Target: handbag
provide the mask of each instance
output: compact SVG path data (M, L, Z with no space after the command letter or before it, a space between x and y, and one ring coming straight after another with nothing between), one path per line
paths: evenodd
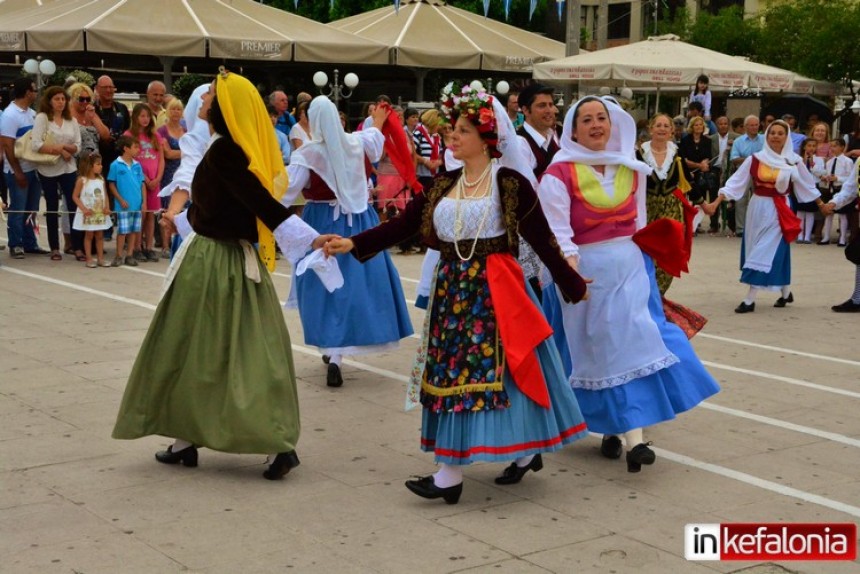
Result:
M14 147L14 154L16 158L36 164L47 165L54 165L60 160L61 156L57 154L49 154L33 151L31 143L33 130L32 129L16 139ZM45 144L53 144L53 137L50 133L46 133L45 140Z

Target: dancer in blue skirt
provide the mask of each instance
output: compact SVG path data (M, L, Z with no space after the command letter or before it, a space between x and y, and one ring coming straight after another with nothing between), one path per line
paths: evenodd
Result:
M405 482L410 491L424 498L441 498L451 505L458 501L463 487L462 466L477 461L513 461L496 480L496 484L517 484L527 472L542 470L541 453L555 451L587 434L575 397L566 381L547 326L518 262L519 230L548 267L566 300L576 302L587 296L586 283L563 259L545 221L532 186L517 166L521 157L515 132L505 110L491 95L467 87L463 90L450 89L442 105L455 128L452 143L453 154L465 163L462 169L436 175L431 186L413 200L401 214L378 227L347 239L332 239L325 247L330 253L351 253L358 261L368 261L379 252L419 232L425 245L441 252L432 283L428 310L413 375L415 398L423 407L421 449L433 453L442 467L436 474Z
M327 386L338 387L343 383L340 366L343 355L381 352L396 348L401 339L413 333L398 273L387 253L383 252L364 265L349 257L339 257L338 262L347 288L329 292L316 274L308 273L296 277L297 302L307 344L319 347L328 365ZM312 140L294 152L289 169L290 188L282 202L290 206L301 192L306 200L302 216L305 222L322 234L353 235L380 224L375 210L369 208L366 163L379 161L385 141L380 130L390 109L381 105L373 115L373 127L351 134L344 133L336 107L326 96L319 96L312 101L308 111Z
M621 434L627 439L627 471L638 472L643 464L652 464L657 457L643 440L643 428L672 418L719 391L719 386L702 365L681 329L665 319L651 257L644 254L638 240L646 229L646 178L652 168L634 158L636 132L633 118L609 98L585 97L574 105L565 118L561 146L539 185L540 202L566 259L590 280L590 299L579 305L559 305L571 360L570 380L590 431L605 434L600 450L607 458L620 458L622 450ZM666 237L661 235L658 243L665 243Z

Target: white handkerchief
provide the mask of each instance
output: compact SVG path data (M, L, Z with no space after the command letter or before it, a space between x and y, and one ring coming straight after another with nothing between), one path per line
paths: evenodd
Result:
M296 276L302 275L306 270L311 269L315 272L327 290L332 292L344 285L344 280L335 257L330 257L326 258L321 247L298 262L296 269Z

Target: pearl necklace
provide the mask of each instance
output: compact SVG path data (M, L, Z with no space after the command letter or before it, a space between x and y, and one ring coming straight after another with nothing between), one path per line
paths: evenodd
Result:
M459 259L464 262L471 260L475 253L479 239L493 204L490 194L488 192L482 199L487 199L487 203L478 226L471 248L467 257L463 256L459 248L459 236L463 229L463 224L460 213L460 208L461 202L465 199L472 199L478 196L480 192L489 190L489 186L482 186L485 190L475 189L472 196L466 196L465 191L465 187L468 183L465 179L465 168L456 185L455 204L454 245L455 251ZM477 186L484 183L490 171L491 165L488 165L483 174L474 185Z
M490 172L492 162L489 162L486 167L477 180L473 182L469 182L466 178L466 173L465 166L461 175L461 180L463 184L467 187L473 188L477 186L482 183Z

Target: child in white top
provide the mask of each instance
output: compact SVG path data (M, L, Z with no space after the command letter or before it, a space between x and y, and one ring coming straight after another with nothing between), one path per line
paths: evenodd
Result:
M703 74L698 77L695 88L691 92L689 101L697 101L701 103L703 107L703 114L706 121L711 120L711 111L712 97L709 88L709 79L707 75Z
M73 224L73 229L85 231L84 250L86 257L86 267L91 268L100 267L110 267L110 263L104 260L104 244L103 231L111 227L110 212L105 183L102 177L102 158L97 152L82 154L79 163L79 176L73 194L73 200L78 207ZM93 261L91 252L93 240L95 238L97 257L97 264Z
M845 145L842 139L836 138L830 141L830 151L833 157L826 162L822 181L826 182L829 187L827 202L840 191L843 185L852 174L853 166L853 161L844 154ZM849 210L855 208L853 203L847 206L848 210L841 209L836 212L839 223L839 237L838 244L841 248L847 245L848 225ZM828 215L825 220L822 236L822 242L830 240L830 232L833 215Z

